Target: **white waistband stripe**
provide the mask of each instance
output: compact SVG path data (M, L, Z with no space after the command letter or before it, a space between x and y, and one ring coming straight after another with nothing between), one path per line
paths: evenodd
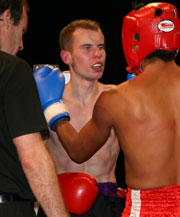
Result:
M132 206L131 210L130 217L140 217L141 201L141 197L140 197L141 195L140 190L132 190L131 193Z

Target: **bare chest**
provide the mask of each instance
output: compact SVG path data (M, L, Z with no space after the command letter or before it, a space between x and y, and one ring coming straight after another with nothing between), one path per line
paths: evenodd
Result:
M72 121L70 121L73 126L78 131L80 131L83 126L91 119L93 111L94 104L90 104L88 105L75 105L77 106L72 105L68 105L68 109L70 114L71 120Z

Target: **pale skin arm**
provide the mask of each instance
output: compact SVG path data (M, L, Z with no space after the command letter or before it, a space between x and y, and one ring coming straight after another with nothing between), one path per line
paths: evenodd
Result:
M58 137L66 151L71 159L77 163L81 163L89 159L97 151L104 145L109 136L112 127L110 119L111 119L108 113L102 104L102 100L104 103L104 100L100 99L99 98L94 108L92 119L83 127L79 133L76 130L70 123L71 122L65 121L59 122L56 126L56 132Z
M17 149L20 160L24 171L33 192L44 211L48 217L69 217L67 209L65 205L59 184L54 164L47 150L46 149L41 136L40 133L35 133L31 134L25 135L12 139Z

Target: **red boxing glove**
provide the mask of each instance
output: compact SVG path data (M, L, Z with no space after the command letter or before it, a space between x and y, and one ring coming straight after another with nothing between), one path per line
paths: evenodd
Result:
M81 215L85 213L90 209L94 202L97 196L99 190L95 183L97 183L95 178L87 174L83 173L64 173L58 175L59 180L63 195L69 212L79 215Z

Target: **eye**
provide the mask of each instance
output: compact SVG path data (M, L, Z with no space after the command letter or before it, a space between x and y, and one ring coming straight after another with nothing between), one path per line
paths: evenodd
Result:
M103 44L101 44L98 46L99 50L105 50L105 45Z
M25 34L27 31L27 29L25 28L22 29L23 34Z
M90 50L92 46L90 45L84 45L83 48L83 50Z

